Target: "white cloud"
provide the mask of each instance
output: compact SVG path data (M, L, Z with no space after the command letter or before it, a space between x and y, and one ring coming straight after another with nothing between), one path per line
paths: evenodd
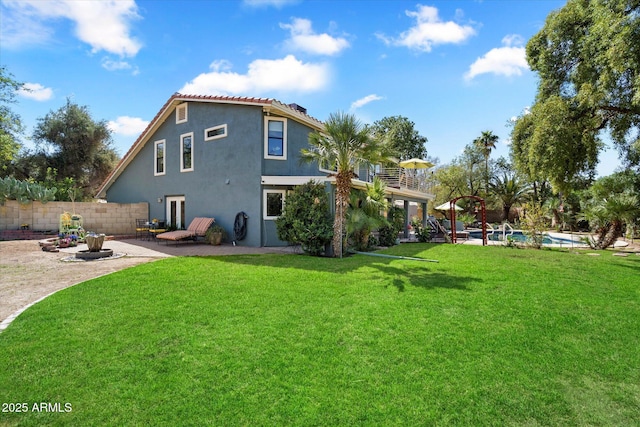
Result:
M371 94L364 97L353 102L351 105L350 109L353 110L360 108L368 103L384 99L384 98L375 94Z
M321 90L328 85L330 78L329 68L326 64L318 63L302 63L291 54L282 59L270 60L262 59L256 60L250 63L246 74L241 74L230 71L230 64L225 61L217 61L212 63L210 72L200 74L181 88L178 92L185 94L210 95L240 95L251 96L258 95L273 91L284 92L311 92Z
M42 85L38 83L25 83L22 88L18 90L18 94L23 97L37 101L47 101L53 97L53 90Z
M502 40L502 43L506 46L521 46L525 43L523 37L517 34L506 35Z
M109 71L116 71L131 70L131 75L139 75L139 68L130 64L129 62L121 60L114 60L108 57L104 57L101 62L102 67Z
M122 56L135 56L141 47L141 43L130 36L131 21L141 18L137 12L137 6L133 0L76 1L72 0L17 0L3 2L7 12L3 18L3 27L7 28L7 35L13 47L26 44L43 43L51 37L53 32L47 21L62 18L70 20L75 23L75 33L80 40L90 45L94 53L102 50ZM5 28L2 33L5 37Z
M149 123L148 121L143 120L139 118L127 116L120 116L114 121L109 121L107 125L110 130L117 134L129 136L136 136L140 134L145 130Z
M518 35L508 35L503 38L502 42L504 46L499 48L494 48L475 61L464 76L465 80L469 81L478 75L488 73L510 77L522 75L523 71L529 69L526 59L526 49L521 45L523 41L522 37Z
M448 44L460 44L476 34L476 30L472 27L468 25L461 25L452 21L443 22L439 17L437 8L429 6L417 5L417 11L405 11L406 15L416 20L415 25L403 32L396 38L386 36L382 34L376 35L387 44L391 45L402 46L426 52L430 52L435 45ZM456 11L456 15L460 16L461 11Z
M41 45L46 43L53 35L53 30L42 23L38 17L31 14L22 12L21 4L16 2L5 2L0 3L0 13L2 16L2 25L0 25L0 38L3 48L19 48L23 46Z
M286 24L280 23L280 28L290 30L290 39L284 43L292 49L302 51L308 53L320 55L334 55L349 47L349 43L346 39L339 37L333 37L326 33L320 34L315 34L312 29L312 24L310 20L299 18L292 18L292 24Z

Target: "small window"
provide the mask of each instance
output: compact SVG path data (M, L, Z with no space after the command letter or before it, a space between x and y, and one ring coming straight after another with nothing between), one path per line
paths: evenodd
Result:
M286 190L264 190L263 219L270 220L276 219L283 213L284 202L286 194Z
M227 125L225 124L205 129L204 134L204 140L207 141L213 140L226 137L227 135Z
M181 172L188 172L194 170L193 157L193 132L181 135L180 139L181 143Z
M184 123L188 121L188 116L187 103L179 104L176 108L176 124Z
M154 175L158 176L159 175L165 175L165 140L161 140L154 143Z
M265 158L270 159L287 160L287 123L285 118L281 118L265 117Z

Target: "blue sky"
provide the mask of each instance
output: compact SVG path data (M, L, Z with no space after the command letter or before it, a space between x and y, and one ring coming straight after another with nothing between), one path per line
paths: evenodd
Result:
M114 0L104 1L48 0L1 1L0 63L32 91L21 93L13 110L21 116L30 134L37 119L62 106L68 97L80 105L88 106L94 119L109 121L117 151L123 155L173 92L267 97L307 107L309 114L323 121L336 110L352 112L367 124L387 116L405 116L415 123L417 130L428 139L428 154L447 164L484 130L491 130L501 139L493 157L507 155L510 129L506 125L509 119L522 113L534 100L537 81L525 62L524 45L542 27L548 13L565 5L561 0L390 1L253 0L235 1L179 0ZM619 165L615 151L603 154L598 173L608 175Z

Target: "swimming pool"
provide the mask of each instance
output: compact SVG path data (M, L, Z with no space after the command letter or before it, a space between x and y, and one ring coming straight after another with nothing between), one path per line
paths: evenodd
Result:
M583 245L584 243L577 239L577 236L568 235L566 237L560 233L548 234L550 233L544 233L542 243L548 245L554 244L561 245ZM507 241L510 239L516 242L525 242L529 239L522 230L513 230L513 232L509 231L506 234ZM500 231L496 231L492 234L488 231L487 239L493 241L503 241L503 233ZM482 239L482 230L468 230L469 238Z

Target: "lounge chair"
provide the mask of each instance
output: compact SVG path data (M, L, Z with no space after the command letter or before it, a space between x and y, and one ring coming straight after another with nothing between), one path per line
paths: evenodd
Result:
M179 230L162 233L156 235L156 239L159 239L167 241L174 241L176 242L190 239L195 241L199 237L204 237L207 231L215 221L215 218L195 217L191 222L186 230Z

